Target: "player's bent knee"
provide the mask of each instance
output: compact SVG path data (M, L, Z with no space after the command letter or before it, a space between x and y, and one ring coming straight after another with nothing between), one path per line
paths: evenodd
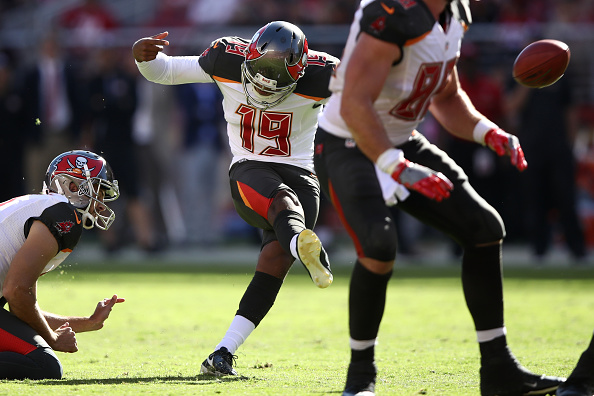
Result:
M275 195L273 200L272 205L280 205L284 206L288 205L292 205L301 206L297 195L293 190L289 189L282 189Z
M274 219L278 214L284 210L290 210L295 211L302 212L301 205L297 196L295 192L291 190L287 189L283 189L278 192L274 197L270 206L268 210L268 219Z
M49 367L47 378L50 379L61 379L63 375L63 371L61 363L57 360L57 359L50 363L50 369Z
M470 230L469 237L467 244L473 246L485 245L495 243L497 243L505 238L505 227L501 217L495 210L487 210L483 211L479 222L474 229Z
M386 262L395 260L397 248L397 237L395 229L381 225L381 227L377 227L369 233L363 244L363 251L365 256L377 260Z
M29 354L32 359L42 368L39 373L39 378L35 379L61 379L63 375L63 369L61 363L53 351L49 348L39 348Z

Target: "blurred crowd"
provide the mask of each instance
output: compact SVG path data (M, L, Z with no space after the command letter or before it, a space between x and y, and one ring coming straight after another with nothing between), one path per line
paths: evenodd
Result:
M85 7L113 27L121 24L138 25L149 23L174 26L184 26L198 24L263 24L271 20L289 20L297 24L341 24L350 22L355 8L358 4L358 0L336 0L328 1L306 0L170 0L162 2L150 0L4 0L0 4L0 13L49 5L64 7L67 11L60 14L61 20L68 23L74 21L77 14ZM588 0L472 0L471 4L474 22L503 23L522 23L564 21L581 22L594 22L594 4ZM126 20L129 15L122 12L118 15L119 9L130 8L144 8L143 17Z
M27 30L38 32L30 42L0 44L0 174L2 182L0 201L22 194L40 192L46 165L58 154L69 149L87 149L101 154L110 162L122 189L122 198L113 204L119 219L100 241L110 254L131 245L152 253L174 246L212 247L229 242L259 243L259 234L239 218L232 207L226 175L230 159L219 93L214 84L165 86L148 83L139 75L130 52L131 44L148 31L155 34L165 30L189 28L194 36L214 25L226 28L245 26L254 30L272 20L286 20L299 25L326 27L329 35L308 38L316 50L332 32L344 32L359 2L355 0L168 0L3 0L0 4L0 30L16 29L13 21L32 20L31 12L44 12L44 24ZM428 116L421 131L448 152L466 170L473 185L504 217L509 243L530 243L536 258L544 258L552 246L561 245L579 262L594 245L594 75L594 62L588 49L594 44L594 1L585 0L483 0L471 2L474 20L482 29L496 28L500 38L487 43L471 29L458 66L462 82L479 110L510 132L519 135L530 167L522 175L482 146L452 139ZM523 89L511 79L509 70L517 53L529 42L544 37L565 40L572 49L572 61L565 77L553 86L540 90ZM399 212L401 254L419 255L422 239L441 237ZM329 204L323 200L318 229L329 247L347 239ZM189 39L176 46L173 36L169 54L198 54L209 42ZM322 49L340 57L342 46L334 40ZM579 35L567 25L583 27ZM459 253L455 245L451 254Z

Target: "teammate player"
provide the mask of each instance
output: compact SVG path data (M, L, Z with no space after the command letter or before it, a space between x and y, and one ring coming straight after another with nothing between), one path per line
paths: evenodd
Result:
M295 258L301 261L318 287L328 287L333 279L326 253L313 229L318 217L320 188L313 166L313 141L319 113L330 94L328 87L329 80L338 60L328 54L310 50L305 36L298 27L286 22L274 21L260 28L250 40L237 37L224 37L214 41L200 56L166 56L161 47L168 45L167 32L138 40L132 48L139 70L149 80L160 84L215 83L224 95L223 105L229 141L233 157L229 173L231 192L236 210L247 223L263 230L263 238L254 276L242 298L235 316L225 335L214 351L202 364L201 372L219 375L238 375L234 368L234 353L268 313Z
M396 252L396 228L382 193L397 192L398 207L450 236L463 247L462 282L467 305L474 322L481 355L480 386L482 395L544 395L555 391L562 380L533 374L519 364L507 347L503 308L501 243L505 233L501 217L470 185L464 171L440 149L430 143L416 128L428 109L446 130L457 137L486 145L501 155L510 155L512 164L521 171L528 167L517 138L503 131L477 111L459 85L456 66L462 38L471 21L467 0L363 0L355 14L341 64L331 82L332 95L319 120L314 161L322 188L331 199L353 240L358 256L351 278L349 301L349 322L351 354L344 395L374 395L376 375L374 350L385 303L386 287L391 276Z
M560 385L557 391L557 396L594 396L594 336L593 336L588 347L582 354L576 366L566 381L566 382Z
M99 302L93 314L87 317L62 316L41 311L36 299L37 279L42 275L54 269L67 257L77 244L83 229L96 227L106 231L115 219L115 215L104 202L115 200L119 195L119 190L110 167L102 157L90 152L77 150L64 153L55 158L50 164L45 177L43 193L22 196L0 203L0 327L0 379L61 379L63 367L53 351L77 352L76 333L101 329L115 304L125 301L116 295ZM3 307L8 304L10 312Z

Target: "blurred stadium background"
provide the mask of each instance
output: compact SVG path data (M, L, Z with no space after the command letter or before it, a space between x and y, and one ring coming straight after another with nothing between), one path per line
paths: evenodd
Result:
M169 31L167 54L198 55L216 38L231 35L249 38L261 26L272 20L287 20L300 26L307 36L311 47L340 57L357 0L1 0L0 5L0 151L0 175L3 183L0 200L41 190L43 169L57 153L78 147L101 153L109 160L123 189L122 198L113 205L119 218L110 233L86 235L76 259L105 257L176 259L191 261L212 260L255 261L259 235L236 215L229 197L226 173L229 161L224 125L219 113L217 93L204 87L161 87L145 82L135 68L130 49L135 39ZM474 22L466 36L459 67L461 78L478 108L510 132L518 135L530 158L545 157L550 163L569 162L575 165L566 175L569 185L547 184L546 172L539 190L510 166L478 146L452 140L427 116L421 131L463 165L476 189L501 212L507 227L506 251L528 266L541 262L592 264L594 245L594 50L594 3L590 0L471 0ZM570 95L560 99L553 94L562 84L543 90L551 93L527 116L519 98L522 94L510 76L514 59L525 45L542 37L565 41L571 49L571 62L563 81ZM400 250L404 261L447 262L460 252L444 237L395 210L400 230ZM346 264L354 258L349 241L327 201L323 202L317 229L331 254ZM541 134L526 134L526 120L546 120L555 111L567 116L568 131L555 130ZM64 68L57 99L45 99L51 85L41 82L50 64ZM575 233L564 227L573 203L588 255L579 255ZM546 250L531 243L539 232L547 235ZM538 223L530 210L543 202L546 210ZM564 156L555 151L566 141L570 151ZM46 103L54 103L58 116L46 112ZM570 205L561 198L569 196Z

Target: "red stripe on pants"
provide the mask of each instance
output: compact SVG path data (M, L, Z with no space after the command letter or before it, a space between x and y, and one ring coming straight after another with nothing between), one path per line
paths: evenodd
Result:
M350 236L354 244L358 258L365 257L361 243L358 238L356 234L347 221L345 217L343 209L333 187L332 183L330 181L328 184L330 196L331 200L338 215L341 221L347 232Z
M6 351L19 353L20 354L25 355L35 350L36 350L36 346L31 344L4 330L0 328L0 352L6 352Z
M237 185L243 201L245 205L249 208L253 210L261 216L267 219L267 213L273 199L265 197L260 194L252 188L246 184L242 183L238 181Z

